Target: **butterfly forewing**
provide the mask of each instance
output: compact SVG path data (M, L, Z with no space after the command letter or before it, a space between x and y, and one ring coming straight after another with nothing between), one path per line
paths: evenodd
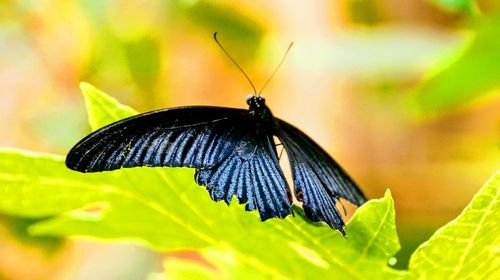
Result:
M244 133L247 119L248 111L239 109L212 107L185 107L155 111L128 118L99 129L82 140L70 151L66 159L66 165L71 169L83 172L94 172L117 169L124 167L149 166L161 166L206 168L214 166L227 157L239 142Z

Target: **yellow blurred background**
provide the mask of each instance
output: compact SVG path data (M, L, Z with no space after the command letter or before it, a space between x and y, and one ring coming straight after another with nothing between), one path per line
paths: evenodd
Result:
M498 23L498 1L479 1L471 7L449 8L438 3L447 1L344 0L332 1L219 1L201 0L155 1L137 0L121 1L61 0L19 1L1 0L0 8L0 146L63 154L75 143L89 132L84 104L78 85L82 81L88 82L141 112L166 107L199 104L246 108L245 99L251 88L243 76L214 43L212 34L218 30L220 41L247 72L259 89L273 70L291 41L295 44L282 68L263 93L274 114L296 125L319 142L355 179L370 199L381 197L387 187L391 189L396 204L397 226L402 245L398 267L404 268L412 251L439 227L456 216L486 180L500 165L500 70L488 69L487 55L500 50L500 28L491 25ZM32 221L0 215L0 279L142 279L150 272L161 271L162 255L141 247L122 244L103 244L96 241L68 240L28 237L23 230ZM469 68L456 70L467 55L472 56ZM441 73L450 68L456 71L446 76ZM444 97L438 94L448 91L452 93Z

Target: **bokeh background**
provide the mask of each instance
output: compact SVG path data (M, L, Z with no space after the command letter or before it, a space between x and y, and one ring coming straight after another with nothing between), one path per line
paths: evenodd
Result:
M370 198L380 198L387 187L391 189L396 204L397 226L402 245L397 267L405 269L410 253L438 228L456 216L486 180L500 165L500 1L381 0L293 1L220 1L198 0L157 1L137 0L122 1L64 0L0 0L0 146L63 154L89 131L83 100L78 85L82 81L89 82L125 103L143 111L173 106L201 104L245 108L245 96L252 91L250 85L213 42L212 34L218 30L220 41L248 73L259 89L273 70L291 41L296 42L282 68L263 93L274 114L300 127L327 149L351 174ZM160 272L165 255L138 246L77 239L33 238L26 235L25 228L34 221L0 215L0 279L140 279L155 271ZM178 252L177 257L197 258L189 252Z

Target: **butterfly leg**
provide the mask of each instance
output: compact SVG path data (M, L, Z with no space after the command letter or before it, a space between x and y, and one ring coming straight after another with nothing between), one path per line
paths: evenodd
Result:
M344 216L347 216L347 212L346 208L342 202L339 198L335 198L335 201L339 203L341 206L343 210L344 214Z
M281 149L278 156L278 160L281 160L281 157L283 153L284 149L283 145L282 147L281 145Z
M281 149L278 155L278 160L281 160L281 158L284 148L282 143L277 143L279 144L275 144L275 148L276 147L280 146L281 148Z

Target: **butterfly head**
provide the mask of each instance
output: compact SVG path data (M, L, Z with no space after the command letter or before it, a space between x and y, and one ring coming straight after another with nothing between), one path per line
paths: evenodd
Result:
M261 96L255 95L251 95L247 96L247 103L249 106L249 113L251 117L257 121L258 126L261 126L270 123L273 117L272 116L271 112L267 106L265 104L265 98Z
M250 107L250 109L256 109L260 108L265 107L265 98L261 96L258 96L253 94L249 94L247 97L247 103Z

